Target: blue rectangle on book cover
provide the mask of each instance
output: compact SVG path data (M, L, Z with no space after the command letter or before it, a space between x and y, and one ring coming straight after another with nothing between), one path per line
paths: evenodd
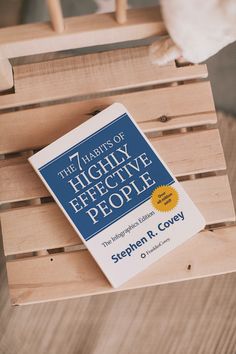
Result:
M87 241L113 223L151 198L152 192L159 186L174 183L173 179L127 114L124 114L89 136L41 167L39 171L82 236Z

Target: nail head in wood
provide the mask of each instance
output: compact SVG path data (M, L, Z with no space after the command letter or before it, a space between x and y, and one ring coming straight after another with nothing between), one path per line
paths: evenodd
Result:
M166 115L163 115L159 117L158 120L159 121L163 123L167 122L169 119Z

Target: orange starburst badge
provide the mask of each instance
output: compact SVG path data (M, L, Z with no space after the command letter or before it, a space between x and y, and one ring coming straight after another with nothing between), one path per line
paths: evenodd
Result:
M152 204L155 209L161 212L167 212L173 209L178 203L179 197L178 193L174 187L166 185L163 185L158 187L153 191L151 199Z

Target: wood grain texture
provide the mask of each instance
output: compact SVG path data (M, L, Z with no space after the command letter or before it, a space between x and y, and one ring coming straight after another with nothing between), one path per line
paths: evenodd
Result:
M88 354L160 354L231 354L235 352L236 342L236 273L181 282L134 290L120 292L98 296L85 297L71 300L33 305L12 307L10 305L4 253L0 239L0 350L5 354L28 354L32 353L69 354L75 353ZM235 139L236 119L221 116L220 123L223 144L234 198L236 197L236 173L234 160L236 149Z
M225 169L225 161L218 130L213 129L208 131L202 131L185 134L179 134L150 139L153 146L167 164L175 176L180 176L192 174ZM4 166L0 168L0 183L1 187L0 194L0 202L3 203L30 199L48 196L49 193L28 162ZM170 146L175 146L175 149L169 149Z
M117 90L163 83L172 81L188 79L207 76L206 65L197 65L180 68L176 68L174 61L163 67L152 64L149 57L149 46L143 46L141 47L119 49L97 53L88 54L50 61L14 66L15 84L16 93L28 93L33 90L38 96L44 89L44 96L48 95L53 99L107 92Z
M10 58L42 53L54 52L64 50L112 43L140 39L155 35L165 34L166 32L161 16L159 7L154 8L140 9L134 9L128 10L128 19L126 23L121 26L116 22L114 13L96 14L75 17L65 18L65 31L59 35L52 30L50 23L40 23L9 27L0 29L0 51L3 57Z
M27 258L29 259L9 261L7 264L7 268L11 298L13 304L24 304L59 299L111 292L118 290L111 287L99 268L87 250L68 253L64 253L47 256ZM159 261L123 285L119 290L138 288L177 281L221 274L236 271L236 260L235 256L236 242L235 234L236 227L231 227L211 231L204 231L193 237L182 245L171 252L171 256L161 258Z
M116 0L115 4L116 8L115 10L116 14L116 19L119 24L124 24L127 20L127 0Z
M37 108L2 114L0 116L0 153L8 153L32 149L40 148L50 143L88 119L97 110L101 110L115 102L119 102L124 104L134 117L144 132L157 131L162 131L200 125L212 124L216 123L216 115L214 111L214 104L210 84L209 82L200 82L187 85L182 85L124 94L105 97L96 99ZM166 116L166 121L160 118Z
M0 327L1 332L0 341L0 346L4 354L27 354L32 353L69 354L73 353L90 354L147 354L168 354L172 353L181 354L185 353L190 354L233 354L236 343L236 318L235 314L236 300L234 295L235 287L236 273L208 278L157 286L149 288L115 293L57 302L25 306L10 307L8 300L8 292L5 283L5 270L1 269L3 282L1 287L0 316L1 320Z
M46 0L50 17L51 21L52 27L57 33L62 33L64 30L64 23L61 5L60 2L60 0Z
M235 295L236 273L172 284L99 296L88 297L60 302L47 303L24 307L10 308L9 297L5 267L5 261L0 241L0 351L5 354L27 354L31 353L70 354L74 353L89 354L147 354L184 354L230 354L235 353L236 343L236 299ZM221 117L220 124L223 142L228 163L228 170L234 196L236 191L235 158L235 135L236 121L232 118ZM11 1L18 5L20 2Z
M160 67L151 63L148 52L148 46L120 49L116 50L52 60L36 63L14 66L15 94L0 96L0 105L1 109L19 106L23 106L29 104L45 102L80 96L106 94L121 90L133 89L182 80L188 80L207 77L207 70L205 65L197 65L177 68L173 62L165 66Z
M25 200L29 199L36 198L36 195L44 197L50 195L42 183L39 183L39 178L29 164L30 163L22 163L1 168L0 180L1 186L1 190L0 199L1 203L13 201Z
M51 203L37 206L14 209L1 213L1 223L3 236L4 250L6 256L48 249L77 245L82 243L80 239L62 213L58 206L54 203ZM182 185L199 209L205 218L207 224L213 224L235 220L235 215L230 188L227 176L218 176L205 178L182 182Z
M217 116L218 114L219 129L222 141L222 144L224 148L225 157L227 162L227 170L231 187L234 203L236 209L236 166L235 162L236 150L236 119L230 115L226 115L222 113L218 113Z

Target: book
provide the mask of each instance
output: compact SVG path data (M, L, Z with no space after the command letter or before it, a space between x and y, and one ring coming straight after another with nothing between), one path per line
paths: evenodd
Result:
M94 258L113 287L118 287L204 228L206 222L200 212L161 158L125 107L119 103L115 103L109 107L91 118L29 158L29 161L91 254ZM170 151L176 147L170 146Z

